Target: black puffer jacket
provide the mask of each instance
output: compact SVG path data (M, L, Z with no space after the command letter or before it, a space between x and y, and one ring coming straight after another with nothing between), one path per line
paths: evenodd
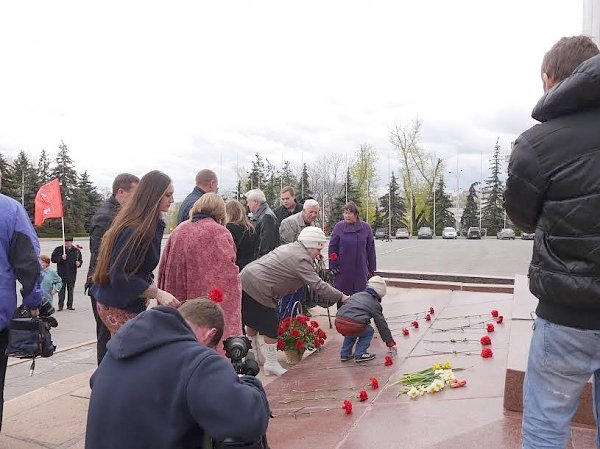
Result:
M539 300L537 315L556 324L585 329L600 330L600 54L581 64L571 76L544 94L532 112L533 118L542 122L526 131L516 140L509 166L509 176L505 193L505 207L512 221L524 231L535 232L533 254L529 272L530 290Z
M102 238L112 223L120 208L120 205L113 194L98 209L92 219L90 225L90 261L88 273L85 286L85 291L88 291L91 284L91 277L95 269L100 248L100 245Z

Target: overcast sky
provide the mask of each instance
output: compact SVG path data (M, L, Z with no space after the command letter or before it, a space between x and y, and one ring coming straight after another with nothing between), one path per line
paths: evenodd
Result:
M482 153L485 179L489 157L498 136L503 152L509 152L511 140L534 123L529 114L542 93L539 69L543 54L562 36L582 33L582 1L573 0L458 1L247 1L110 2L54 1L3 2L0 6L0 151L11 158L21 149L35 157L43 147L54 157L61 139L67 144L79 172L87 170L96 184L106 188L118 172L128 171L140 175L157 168L172 176L178 201L192 189L196 171L209 167L221 175L221 188L231 190L236 182L235 163L249 165L257 151L279 166L283 157L296 165L314 160L321 152L353 153L365 142L378 150L381 185L387 181L388 157L395 172L400 164L387 139L392 124L407 123L416 116L423 120L422 145L445 160L449 170L462 169L461 190L480 177ZM456 178L448 178L448 184L455 190Z

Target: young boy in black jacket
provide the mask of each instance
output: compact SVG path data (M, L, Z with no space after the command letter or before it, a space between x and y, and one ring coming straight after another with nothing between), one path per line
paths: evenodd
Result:
M370 324L371 319L373 319L382 339L390 349L395 348L396 344L382 312L381 301L387 290L385 280L378 276L374 276L369 279L365 291L353 294L337 312L335 321L336 329L344 338L340 356L342 362L348 361L353 358L358 363L374 359L376 355L367 352L374 334L374 330Z

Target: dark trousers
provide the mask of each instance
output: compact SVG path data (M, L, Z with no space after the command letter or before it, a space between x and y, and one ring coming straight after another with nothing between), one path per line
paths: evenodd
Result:
M1 432L2 424L3 409L4 399L4 388L8 357L6 355L6 350L8 343L8 328L0 332L0 430Z
M59 298L59 309L63 309L65 298L65 292L69 293L68 294L67 301L67 308L73 308L73 299L75 283L75 280L71 281L63 281L63 284L58 296Z
M99 316L96 304L96 301L94 297L90 295L93 313L96 321L97 347L97 362L99 366L103 358L106 353L106 346L111 337L110 332Z

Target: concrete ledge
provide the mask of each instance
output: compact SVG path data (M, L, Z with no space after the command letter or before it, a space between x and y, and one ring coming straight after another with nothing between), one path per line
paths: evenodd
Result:
M392 287L407 288L440 289L458 291L466 291L488 293L505 293L512 294L514 290L513 285L499 284L482 284L455 282L413 279L394 279L386 278L387 285Z
M514 285L514 277L508 277L481 275L444 273L426 272L397 271L393 270L381 270L376 272L376 274L382 277L390 279L402 279L421 280L441 282L467 283L472 284L487 284L510 285Z

